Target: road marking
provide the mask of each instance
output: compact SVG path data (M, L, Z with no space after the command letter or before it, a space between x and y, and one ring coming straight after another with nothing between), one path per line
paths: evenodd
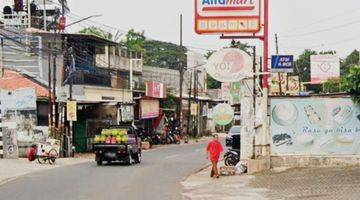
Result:
M165 159L170 159L175 158L181 155L177 154L173 154L175 155L171 155L164 158Z

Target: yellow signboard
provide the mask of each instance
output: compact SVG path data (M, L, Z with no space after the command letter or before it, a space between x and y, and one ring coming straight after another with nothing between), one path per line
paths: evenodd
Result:
M197 114L197 112L198 108L197 110L198 107L196 103L192 103L191 106L191 115L196 116Z
M77 102L75 101L67 101L67 120L70 121L77 121Z

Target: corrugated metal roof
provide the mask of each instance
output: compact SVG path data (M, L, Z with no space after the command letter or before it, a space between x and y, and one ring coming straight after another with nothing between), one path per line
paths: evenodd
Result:
M17 71L6 69L5 69L4 73L4 77L0 78L0 88L6 90L12 90L24 88L35 88L37 98L38 97L48 97L48 92L47 88L42 85L31 78L21 74L22 73Z

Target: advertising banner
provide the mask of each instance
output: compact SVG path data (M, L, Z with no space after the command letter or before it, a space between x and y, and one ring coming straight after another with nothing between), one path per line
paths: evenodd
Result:
M67 101L67 120L70 121L77 121L77 102L75 101Z
M121 121L124 122L131 122L133 119L133 115L132 106L130 105L121 105Z
M279 79L279 75L278 73L274 73L272 74L271 74L270 91L270 93L274 94L276 93L280 93L280 90L279 81L281 82L281 86L282 92L285 92L286 90L286 74L284 73L280 73L280 81Z
M140 99L141 113L141 117L142 119L146 119L155 118L159 116L160 112L160 107L159 100L152 100L142 99L141 101Z
M224 100L230 100L231 98L230 90L231 84L229 83L221 83L221 98Z
M198 110L197 112L198 108L198 104L194 103L191 103L191 115L196 116L198 115Z
M258 33L261 29L261 0L238 1L240 0L195 0L195 32L199 34L205 34L228 33Z
M271 123L270 127L271 141L271 155L320 155L343 154L360 155L360 105L354 105L350 98L289 98L285 99L271 99Z
M299 76L288 76L287 85L288 89L286 93L292 95L298 95L300 91L300 83Z
M164 84L159 82L146 82L146 95L147 97L160 98L166 98L166 88Z
M311 82L314 83L322 83L328 80L329 79L338 79L340 76L340 60L339 56L335 55L312 55L311 58Z
M227 48L216 52L212 54L208 61L206 65L206 72L216 80L220 82L238 82L243 79L247 77L252 75L253 62L250 56L246 52L239 49L233 48Z
M230 105L226 104L218 104L217 106L213 108L212 118L216 124L221 125L227 125L231 123L234 117L234 111L232 107Z
M294 59L292 55L273 55L271 61L271 72L281 72L292 73L293 71L293 69Z

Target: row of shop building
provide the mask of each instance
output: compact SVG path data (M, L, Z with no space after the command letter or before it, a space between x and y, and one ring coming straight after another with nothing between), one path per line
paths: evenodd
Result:
M57 34L33 30L29 30L25 33L14 30L1 29L1 47L2 63L0 83L1 99L6 102L16 102L12 106L8 103L2 103L2 127L12 127L14 134L8 136L18 138L17 143L7 145L18 147L17 155L23 156L27 147L33 143L50 136L62 140L65 149L74 136L73 141L76 151L83 152L91 150L92 139L103 127L124 122L133 122L153 134L158 127L160 120L166 117L178 117L178 105L167 106L167 93L179 103L179 84L180 76L178 70L147 66L143 66L142 54L128 51L117 43L93 35L79 34ZM215 128L207 114L207 110L215 103L222 100L213 100L206 94L206 87L200 84L199 91L197 120L201 124L199 134L207 133ZM185 125L192 126L186 120L194 121L192 116L187 118L189 98L189 77L187 72L185 75L183 109ZM67 104L70 99L76 101L76 121L70 123L67 118ZM22 100L28 98L28 104L23 104ZM23 137L19 137L19 132L23 133ZM204 83L206 79L199 81Z

